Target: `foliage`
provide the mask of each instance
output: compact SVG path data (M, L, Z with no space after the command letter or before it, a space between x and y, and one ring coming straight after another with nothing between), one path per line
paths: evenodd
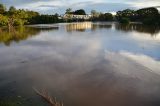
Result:
M103 13L105 14L101 13L93 13L94 15L93 14L91 20L94 21L113 21L113 15L110 13Z
M32 17L29 21L30 23L35 24L45 24L54 23L58 22L58 17L55 13L55 15L38 15L34 17Z
M73 9L70 8L66 9L66 13L64 14L68 14L72 12L72 10Z
M2 4L0 4L0 14L4 14L6 10L6 7Z
M73 9L69 8L67 10L66 8L66 13L64 14L68 14L79 15L86 15L86 14L85 10L81 9L73 11L71 10Z
M137 11L137 16L140 22L141 21L144 23L142 24L153 25L158 25L159 15L159 13L157 9L155 8L146 8L138 10Z
M112 21L113 19L113 15L110 13L106 13L104 14L100 14L99 19L101 21Z
M0 4L0 26L14 25L17 26L27 24L44 24L62 22L66 22L66 20L62 18L59 19L59 18L58 14L52 15L40 15L38 12L21 9L16 9L15 7L11 6L7 12L6 6L5 6L2 4ZM129 21L134 22L140 22L144 24L151 25L160 25L160 16L159 12L156 8L150 7L152 8L145 8L137 10L126 9L122 11L118 11L115 17L110 13L102 13L95 11L97 10L92 10L91 13L92 17L89 19L92 21L111 21L115 20L115 19L121 23L129 23ZM66 14L71 15L86 15L86 14L85 10L81 9L73 11L71 10L73 9L69 8L66 10ZM67 22L77 21L78 20L73 20L69 18L68 17ZM84 21L86 20L82 19L78 21Z
M119 21L123 19L121 18L125 18L123 17L130 19L131 21L135 21L136 17L134 16L136 16L136 12L134 10L126 9L127 10L119 11L117 12L116 17L118 21L119 19Z
M0 14L0 26L6 26L8 23L12 25L13 22L13 26L21 26L25 24L43 24L52 23L59 22L58 18L58 14L52 15L40 15L38 12L32 11L22 9L18 9L18 11L15 7L11 6L7 12L6 9L4 5L0 4L0 13L4 13L2 14Z
M14 24L12 25L17 26L23 26L24 25L24 21L21 19L15 19L14 22Z
M9 15L13 15L16 11L16 8L12 6L9 8L8 14L9 12Z
M78 9L80 10L77 10L73 13L76 15L86 15L85 11L82 9Z
M130 20L127 18L121 18L119 22L123 24L129 24Z
M143 8L145 9L140 9L136 11L137 15L137 17L141 20L143 20L145 18L150 18L157 17L159 14L158 10L155 8Z
M128 9L122 11L118 11L116 15L116 19L120 22L124 20L124 18L126 18L130 20L130 21L141 22L144 24L153 25L159 25L159 21L160 19L159 15L160 15L157 9L152 7L150 8L145 8L134 11L136 10L132 10Z
M4 16L0 14L0 26L6 26L8 23L8 17L6 16Z
M158 19L157 21L159 22L157 22L160 27L160 14L159 14Z

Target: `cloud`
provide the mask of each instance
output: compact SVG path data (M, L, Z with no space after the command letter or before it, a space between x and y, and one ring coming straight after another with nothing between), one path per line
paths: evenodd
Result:
M159 6L156 4L160 4L160 1L158 0L136 0L132 1L128 0L118 0L114 1L106 0L101 0L97 1L93 0L69 0L71 1L63 0L0 0L0 3L2 3L6 5L8 7L12 5L16 7L17 8L21 8L33 10L43 13L48 13L50 14L58 12L59 13L64 13L66 9L70 7L70 8L77 9L83 8L84 9L89 13L92 9L94 9L98 11L105 12L113 12L124 9L129 8L134 9L153 6Z
M160 61L157 60L149 56L142 54L134 53L126 51L113 52L111 51L106 50L105 52L106 53L105 58L105 59L110 61L113 65L113 66L118 68L119 69L118 72L125 74L131 74L131 75L136 73L136 72L135 70L140 71L140 70L147 71L158 74L159 76L160 74L159 68L160 62ZM131 72L130 73L130 69L134 69L134 70L135 73Z
M41 5L38 7L45 7L54 8L59 6L53 5Z
M124 51L121 51L120 54L131 59L135 61L139 64L143 65L144 67L148 68L148 72L149 71L156 73L160 75L159 67L160 65L160 61L158 61L153 58L143 54L136 54Z

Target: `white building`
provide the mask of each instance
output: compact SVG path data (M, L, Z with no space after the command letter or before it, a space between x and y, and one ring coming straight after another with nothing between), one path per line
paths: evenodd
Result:
M79 15L69 14L65 14L64 16L63 14L63 19L82 19L87 20L91 18L91 15L87 14L88 15Z

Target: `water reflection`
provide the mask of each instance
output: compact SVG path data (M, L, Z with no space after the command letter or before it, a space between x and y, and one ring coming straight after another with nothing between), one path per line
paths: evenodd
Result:
M156 26L148 26L140 24L130 24L126 25L122 24L115 24L115 29L120 31L129 32L134 31L142 33L147 33L152 35L150 36L156 36L160 31L160 27Z
M85 32L87 30L91 31L95 31L101 29L108 29L118 31L129 32L136 31L136 32L149 34L153 37L156 37L160 31L160 28L155 26L147 26L139 24L132 24L126 25L114 23L95 23L87 22L83 22L81 23L74 23L66 24L65 27L66 31L69 32L76 31L81 32ZM4 43L7 47L8 46L12 43L10 42L18 42L22 40L26 40L27 38L38 35L41 31L59 30L59 26L57 26L50 24L52 25L35 25L27 27L16 27L13 31L9 31L6 29L0 29L0 43ZM65 30L61 27L61 28L63 31Z
M26 40L31 37L34 36L38 35L41 31L46 31L53 30L53 28L51 27L14 27L16 28L11 28L13 29L9 31L7 28L1 28L0 31L0 43L4 43L7 47L8 46L13 42L17 42L17 43L22 40ZM56 28L57 30L59 29L57 28Z
M48 27L56 25L38 26L34 26L24 29L25 35L27 32L29 37L39 35L30 39L27 39L22 43L10 47L0 46L0 99L11 98L16 98L19 94L26 102L32 104L27 106L35 106L39 104L31 102L37 101L38 103L43 102L33 91L33 86L39 89L44 88L53 96L57 97L59 100L64 100L64 106L136 106L156 106L160 104L159 100L160 96L160 73L159 69L160 61L159 63L160 57L159 53L160 51L160 43L154 40L146 41L146 36L141 40L133 39L136 37L146 35L150 38L150 33L138 32L135 28L126 33L123 29L116 29L116 23L73 23L69 24L59 24L59 27L52 30L48 30ZM72 32L74 33L67 33L67 29ZM4 29L1 33L5 33ZM73 35L81 35L79 36L71 36ZM85 32L78 32L83 30ZM15 41L14 39L9 42ZM19 35L16 39L21 36ZM47 30L42 30L47 28Z
M66 27L67 32L78 31L84 32L86 29L91 29L92 25L92 23L90 22L84 22L80 23L75 23L67 24Z
M90 30L94 31L98 29L111 29L113 25L111 24L92 24L92 29Z
M71 23L66 25L66 31L69 32L76 31L85 32L87 30L96 31L94 30L103 29L110 29L112 28L118 31L129 32L134 31L142 33L147 33L151 35L152 36L156 36L160 31L160 27L156 26L148 26L140 24L132 23L133 24L124 25L126 24L110 23L101 23L103 22L98 23L84 22L80 23Z
M83 22L79 23L71 23L66 25L66 28L67 32L77 31L84 32L88 29L89 30L96 31L94 30L105 28L105 29L109 29L112 28L112 24L95 24L91 22Z
M38 24L36 25L31 25L27 26L30 27L42 30L46 31L49 30L47 31L52 30L58 30L59 28L59 26L52 24Z

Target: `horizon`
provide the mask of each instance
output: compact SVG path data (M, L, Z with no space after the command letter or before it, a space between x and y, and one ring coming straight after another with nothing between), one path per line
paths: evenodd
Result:
M158 0L151 0L153 1L147 0L137 0L130 2L132 1L126 0L120 0L116 1L102 0L98 1L90 0L75 0L77 1L69 0L71 1L63 0L35 0L37 1L30 0L24 1L26 0L0 0L0 3L4 4L8 8L11 6L13 6L18 9L24 9L36 11L42 14L53 14L57 13L60 14L64 14L66 9L68 8L72 8L73 11L79 9L84 9L88 15L91 11L91 10L95 10L99 12L106 13L104 12L109 12L113 14L118 11L126 9L134 9L134 10L142 8L153 7L158 7L158 10L160 10L159 6L156 4L160 4L160 1ZM143 4L147 2L149 3L145 4Z

